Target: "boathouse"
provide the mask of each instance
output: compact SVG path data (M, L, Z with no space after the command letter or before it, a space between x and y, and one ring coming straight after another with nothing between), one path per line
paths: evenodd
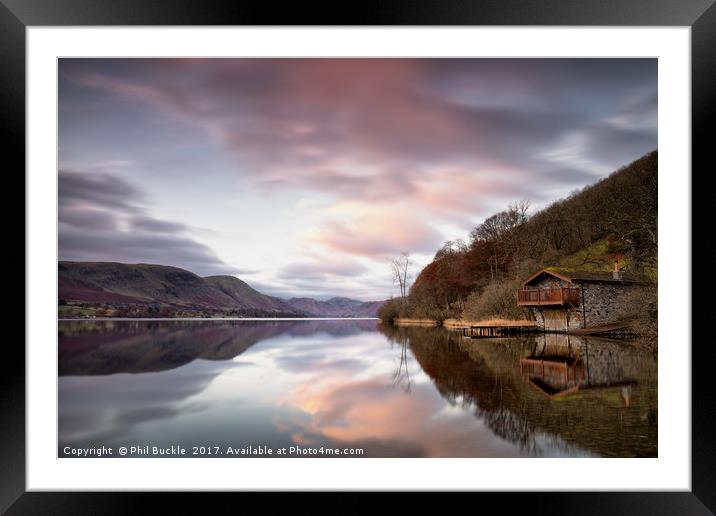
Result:
M643 288L645 283L638 278L619 269L618 261L612 272L592 272L553 267L542 269L523 281L517 295L517 304L529 310L540 328L549 331L568 331L606 326L624 319L624 314L629 311L635 289Z

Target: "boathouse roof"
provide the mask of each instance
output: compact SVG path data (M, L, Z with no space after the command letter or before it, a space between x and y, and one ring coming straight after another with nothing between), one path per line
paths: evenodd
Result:
M535 273L523 281L521 285L526 286L541 281L546 276L552 276L571 283L601 283L624 284L645 284L643 277L627 272L620 272L617 278L613 272L596 272L557 267L548 267Z

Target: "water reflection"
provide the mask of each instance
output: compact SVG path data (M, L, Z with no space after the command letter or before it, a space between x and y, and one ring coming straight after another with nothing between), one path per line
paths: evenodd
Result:
M222 361L232 359L243 353L256 343L282 335L297 337L323 333L335 337L344 337L364 331L372 331L375 327L375 321L357 320L345 325L340 321L283 320L213 321L192 321L188 320L170 321L61 321L59 327L59 375L98 375L160 371L176 368L198 359ZM290 355L286 355L285 360L290 361Z
M529 454L539 454L540 440L544 432L598 456L657 456L657 361L653 351L640 343L552 334L508 339L466 339L441 329L384 327L380 329L392 339L409 339L411 348L421 367L432 379L440 393L451 403L471 408L496 434L516 443Z
M545 338L466 340L441 328L397 328L370 321L268 321L103 321L61 322L59 345L59 446L70 445L194 444L292 446L345 446L365 448L367 456L507 457L518 456L656 456L656 356L633 343L549 336Z
M534 347L528 356L520 359L520 374L528 383L547 396L553 399L558 399L585 389L605 389L618 387L626 407L630 403L632 387L639 382L631 378L630 371L625 371L623 367L626 362L620 353L603 354L611 344L603 340L592 346L592 357L590 365L590 343L588 338L557 334L544 334L534 340Z

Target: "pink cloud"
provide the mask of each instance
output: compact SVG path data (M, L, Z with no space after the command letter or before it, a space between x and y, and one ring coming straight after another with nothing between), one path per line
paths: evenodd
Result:
M319 442L327 438L334 442L347 443L359 443L381 441L390 443L396 448L412 443L417 448L409 450L407 455L435 457L456 456L455 442L462 442L465 446L456 452L464 456L474 456L511 455L515 453L507 445L497 451L487 429L470 413L457 414L447 417L440 413L443 403L428 384L417 384L409 396L381 377L347 383L343 377L337 386L334 377L317 382L313 379L292 389L287 402L309 417L278 418L274 422L280 429L292 431L294 442Z
M561 93L588 92L605 105L605 119L612 120L624 111L623 95L630 90L652 92L654 85L617 61L585 60L577 63L560 60L342 59L174 59L122 62L118 70L86 71L73 78L78 83L133 101L146 103L205 128L235 160L243 177L265 192L286 190L319 191L338 201L403 203L428 216L464 221L466 216L483 216L517 198L538 196L555 184L562 191L564 183L585 184L584 163L590 153L556 164L545 157L562 135L574 132L589 141L599 115L567 103ZM364 231L362 219L348 223L338 220L320 229L314 239L337 250L354 249L362 255L375 255L396 250L381 232ZM411 244L419 247L434 236L426 222L420 227L400 220L385 219L398 231L414 232L415 238L399 237L398 247ZM646 140L634 137L634 146L650 147L651 132ZM526 176L541 176L540 188L523 180ZM609 170L599 152L594 167ZM648 101L642 112L653 115L654 102ZM122 67L131 67L133 73L122 73Z
M319 189L342 199L385 199L399 195L405 198L417 194L416 183L426 183L423 167L434 159L444 159L447 152L456 160L471 146L473 134L460 110L410 86L424 81L429 71L423 61L399 59L295 59L281 61L258 59L254 60L216 60L209 64L194 60L171 61L170 76L140 81L93 72L80 75L76 80L86 86L101 89L115 95L151 104L173 115L183 116L205 127L244 164L242 171L253 176L257 183L268 188ZM414 202L431 201L424 193L413 198Z
M308 233L309 242L335 252L378 259L382 259L403 252L432 252L442 241L442 235L414 213L404 211L400 209L380 208L371 209L368 205L351 206L356 211L342 220L336 218L329 220L322 226Z

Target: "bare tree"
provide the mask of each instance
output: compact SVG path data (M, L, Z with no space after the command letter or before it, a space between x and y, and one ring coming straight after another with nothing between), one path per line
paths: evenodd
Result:
M394 284L398 284L399 286L401 298L404 300L407 296L408 288L408 281L409 269L412 263L408 252L402 252L401 255L391 260L391 270L393 274L393 278Z

